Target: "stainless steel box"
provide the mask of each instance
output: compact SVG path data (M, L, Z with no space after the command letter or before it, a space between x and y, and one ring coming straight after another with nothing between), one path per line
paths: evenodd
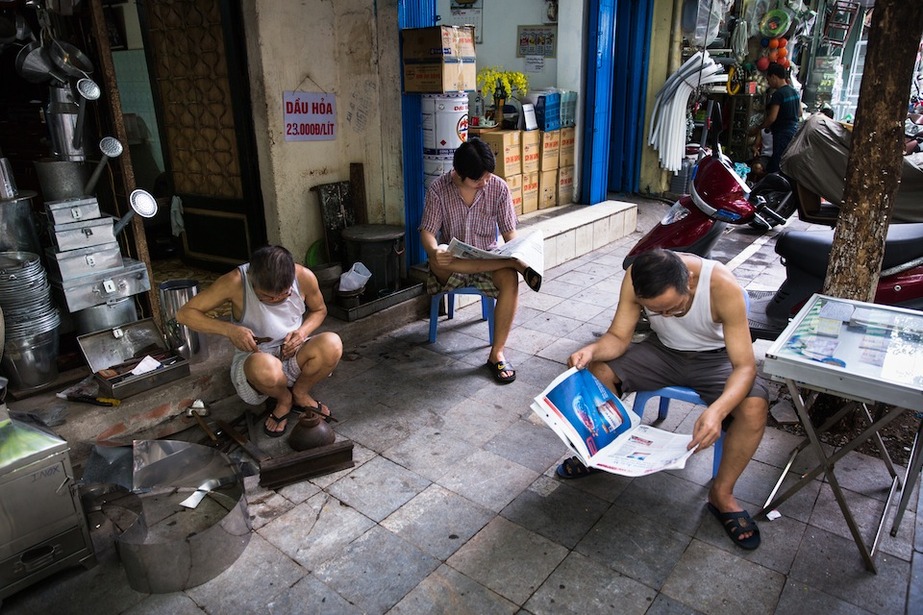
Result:
M0 600L60 570L79 564L89 567L96 563L86 522L77 491L66 441L24 423L13 420L0 425Z
M101 214L96 197L78 197L76 198L66 199L46 202L46 211L49 219L52 224L57 225L84 221L99 218Z
M121 399L189 375L190 371L189 362L174 351L170 350L163 336L152 319L148 318L139 321L100 331L78 336L77 340L83 354L99 385L101 396ZM162 364L157 369L140 375L130 374L135 362L150 354ZM104 370L113 370L118 373L109 377L99 373Z
M124 267L92 274L69 280L65 280L53 275L49 276L53 290L71 312L97 305L150 290L150 282L146 265L133 259L124 258Z
M48 269L52 276L63 281L67 281L96 273L124 268L124 263L118 242L113 242L105 244L61 252L49 247L45 250Z
M49 224L49 232L57 249L63 251L110 243L115 241L114 229L115 217L111 216L104 216L99 218L63 224Z

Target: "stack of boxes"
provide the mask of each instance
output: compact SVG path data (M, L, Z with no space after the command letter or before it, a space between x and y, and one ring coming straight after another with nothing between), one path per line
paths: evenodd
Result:
M476 62L473 26L436 26L434 27L406 29L401 31L403 47L402 51L404 78L404 91L408 93L441 93L476 90Z
M512 194L513 204L518 216L522 213L523 207L522 186L523 182L522 170L522 131L516 130L498 130L483 133L479 136L491 149L495 155L496 165L494 173L504 179L508 185Z

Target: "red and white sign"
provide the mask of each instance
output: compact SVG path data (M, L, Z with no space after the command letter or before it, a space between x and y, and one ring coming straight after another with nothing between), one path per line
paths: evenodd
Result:
M284 135L285 141L301 141L334 140L336 136L336 106L335 95L324 93L285 91L283 101Z

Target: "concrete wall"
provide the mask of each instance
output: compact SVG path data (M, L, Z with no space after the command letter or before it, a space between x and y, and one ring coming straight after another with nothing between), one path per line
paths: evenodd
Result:
M396 0L353 0L285 2L270 0L246 0L243 4L255 130L269 241L287 246L299 259L313 242L324 237L318 200L311 187L324 183L348 180L350 162L364 164L369 223L402 224L404 215L400 120L400 64L398 55L397 8ZM285 141L282 97L285 91L324 93L336 98L336 139L327 141Z

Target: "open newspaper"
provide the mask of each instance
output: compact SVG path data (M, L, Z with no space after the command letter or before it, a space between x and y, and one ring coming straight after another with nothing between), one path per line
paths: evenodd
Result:
M641 424L641 417L628 408L589 371L572 368L556 378L532 403L531 408L562 440L571 447L586 466L626 476L641 476L668 469L682 469L694 450L686 450L692 436L686 434L677 434Z
M544 274L544 257L543 252L544 238L540 229L519 234L512 240L490 251L479 249L453 238L448 245L448 251L457 258L480 259L517 259L522 261L536 272L541 278Z

